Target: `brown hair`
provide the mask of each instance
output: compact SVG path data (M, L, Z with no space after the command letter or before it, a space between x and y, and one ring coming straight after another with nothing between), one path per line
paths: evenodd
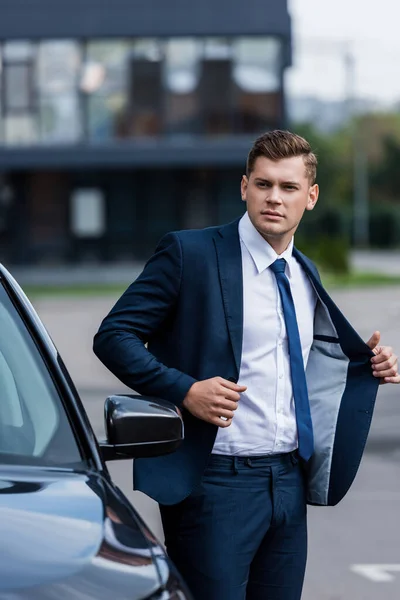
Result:
M312 185L314 184L316 179L317 157L312 151L310 144L303 138L298 135L288 131L276 130L265 133L259 137L255 142L249 153L247 161L247 176L249 177L254 168L255 163L258 157L263 156L271 160L276 161L287 158L302 156L305 164L306 174Z

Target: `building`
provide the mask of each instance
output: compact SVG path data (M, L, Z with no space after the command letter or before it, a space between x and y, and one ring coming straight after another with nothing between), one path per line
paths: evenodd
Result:
M233 218L242 211L238 187L249 145L260 132L285 125L285 103L283 75L292 55L290 19L285 0L203 0L195 3L188 0L13 0L0 0L1 77L0 82L0 260L13 264L43 264L93 260L118 261L142 259L149 254L165 231L216 224Z

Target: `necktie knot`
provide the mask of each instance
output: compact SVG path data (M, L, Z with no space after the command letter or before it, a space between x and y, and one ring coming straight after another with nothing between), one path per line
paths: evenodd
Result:
M284 259L278 259L273 263L272 263L270 267L275 274L282 273L286 272L285 271L286 265L286 260Z

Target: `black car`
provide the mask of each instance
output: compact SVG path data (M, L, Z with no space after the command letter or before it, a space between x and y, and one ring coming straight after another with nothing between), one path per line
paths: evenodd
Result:
M105 403L106 442L97 441L73 383L52 341L24 293L8 272L0 267L0 600L140 600L189 600L191 596L160 545L124 495L112 482L106 464L108 460L157 455L173 451L183 439L183 421L173 404L149 398L134 396L111 396Z

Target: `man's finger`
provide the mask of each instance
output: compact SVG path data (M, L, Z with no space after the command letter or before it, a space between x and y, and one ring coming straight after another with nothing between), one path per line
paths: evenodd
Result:
M380 383L387 383L400 384L400 374L396 375L398 376L392 377L386 377L380 381L382 382Z
M228 410L224 409L220 409L218 414L219 418L223 419L224 420L232 420L234 415L233 411Z
M233 411L237 410L238 406L238 401L234 401L224 398L219 401L216 410L218 410L221 408L227 410Z
M225 399L234 402L239 402L239 401L241 397L239 393L235 391L227 389L228 388L221 387L217 394L215 396L215 403L220 403Z
M381 378L391 377L395 377L398 375L397 370L395 367L391 367L391 368L383 370L384 371L374 371L373 373L374 377Z
M241 386L235 383L225 379L221 378L220 377L220 382L222 386L231 390L238 392L244 392L247 388L247 386Z
M224 428L229 427L232 423L232 419L225 420L220 418L216 418L212 421L211 422L219 427Z
M375 356L371 358L371 363L376 364L382 363L386 361L392 360L393 356L395 360L397 360L397 356L393 354L393 350L391 347L385 346L379 346L381 347L377 348L376 349L378 353Z
M366 342L369 347L373 350L377 347L380 341L381 336L379 331L375 331L369 340Z
M396 365L397 365L397 357L396 355L392 355L389 359L382 359L382 361L377 361L372 363L372 367L374 371L380 371L391 368L392 367ZM375 358L377 358L381 355L379 355Z

